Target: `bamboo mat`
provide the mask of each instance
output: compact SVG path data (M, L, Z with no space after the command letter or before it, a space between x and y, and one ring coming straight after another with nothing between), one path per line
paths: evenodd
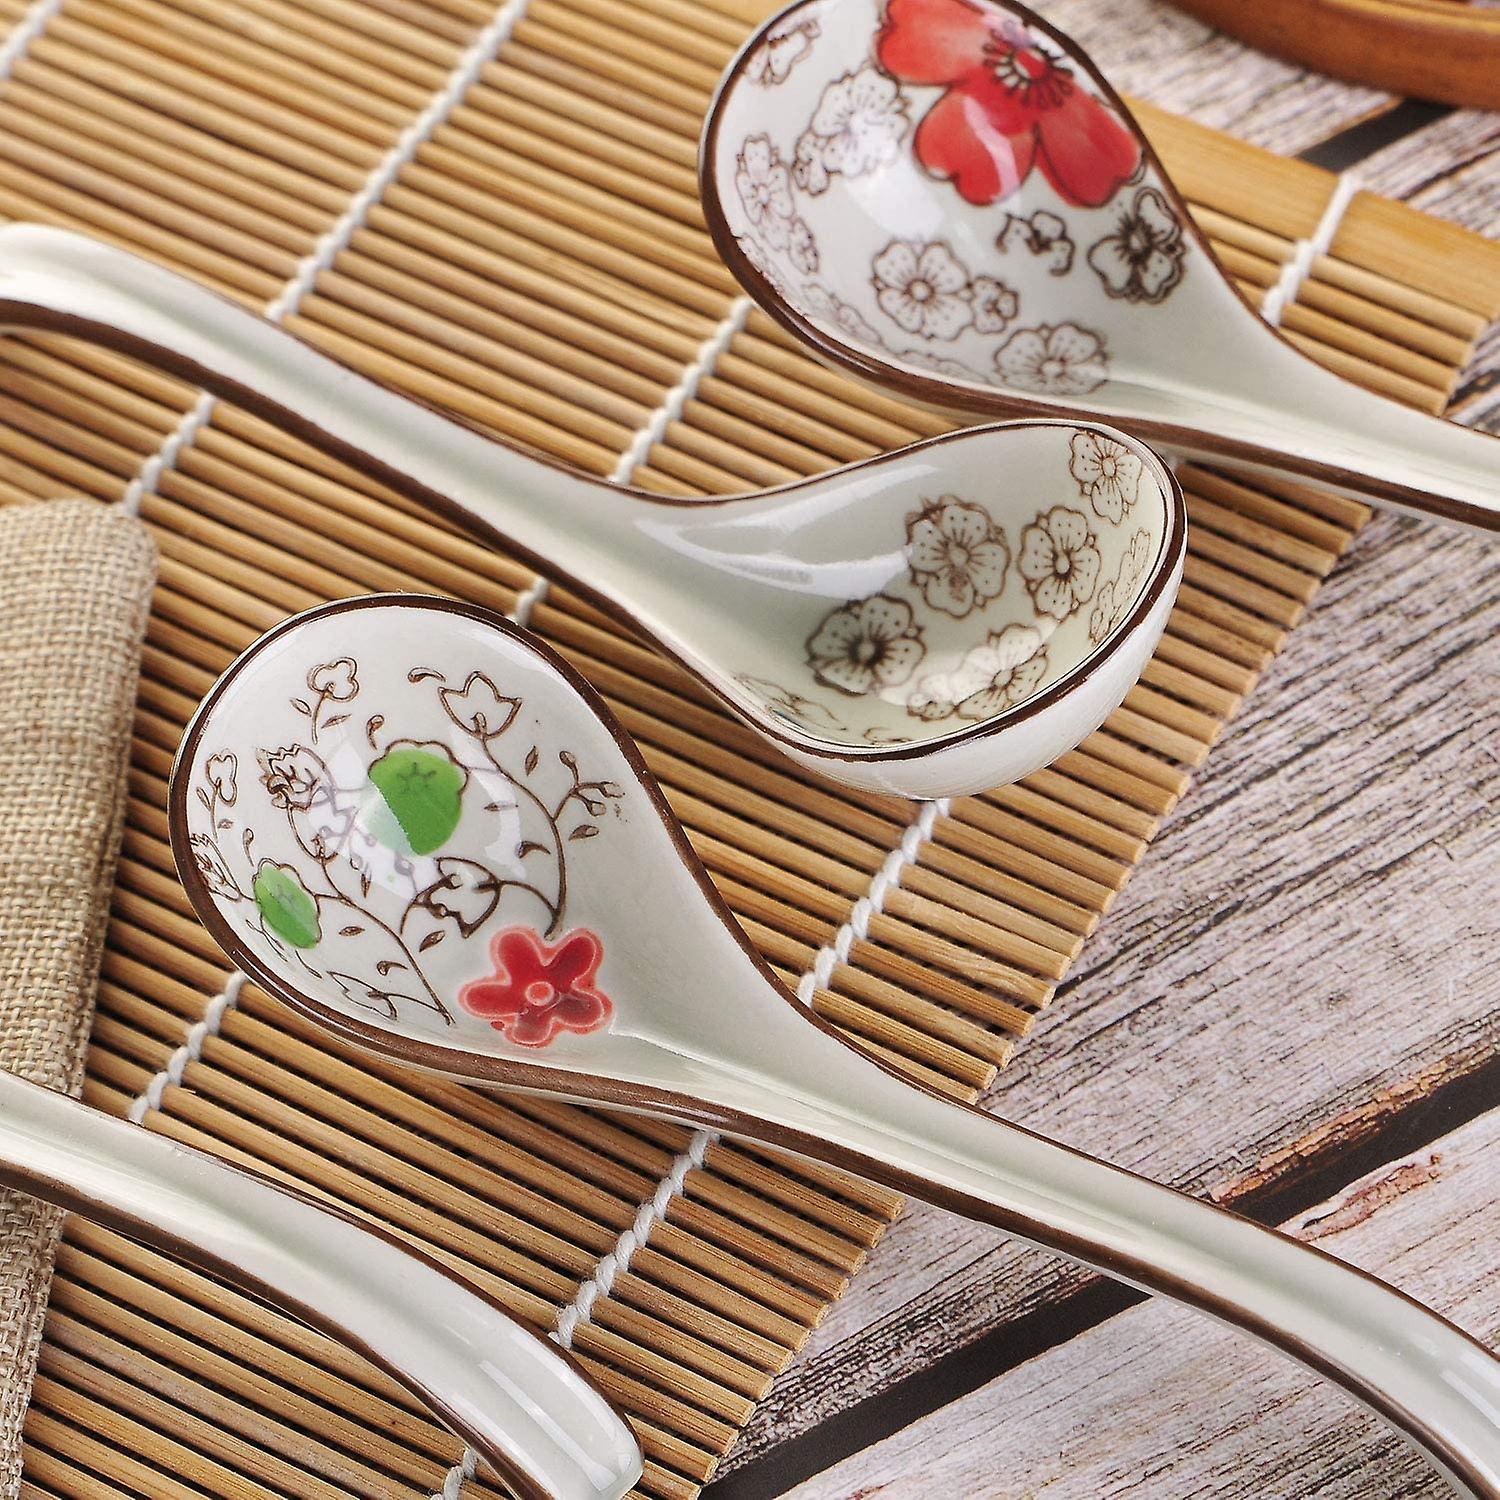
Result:
M1123 708L1084 746L1017 787L927 810L810 781L726 717L678 672L563 591L241 413L102 353L60 339L0 342L0 500L77 493L138 505L161 545L161 577L146 652L126 833L86 1090L91 1102L369 1213L453 1264L539 1326L566 1319L583 1362L636 1419L648 1457L645 1494L690 1497L899 1206L888 1192L679 1129L540 1102L486 1097L345 1053L227 971L192 917L172 872L163 807L170 758L191 707L232 653L288 612L336 595L386 588L445 591L524 615L601 689L636 737L715 878L772 964L867 1046L963 1098L982 1090L1051 995L1210 747L1362 521L1362 507L1309 490L1184 471L1193 519L1187 582L1159 654ZM583 467L682 495L773 484L940 430L940 423L816 367L743 300L710 249L694 197L694 138L711 83L754 17L748 0L415 0L0 0L0 214L82 227L190 272L379 377ZM75 1219L62 1250L27 1435L26 1496L165 1499L499 1494L419 1408L352 1354L198 1275ZM1396 205L1358 195L1283 322L1290 338L1345 373L1435 412L1500 300L1500 248ZM1236 277L1265 290L1322 219L1334 180L1147 109L1145 124ZM877 909L866 898L881 870L901 872ZM650 1226L644 1247L617 1253L631 1226Z

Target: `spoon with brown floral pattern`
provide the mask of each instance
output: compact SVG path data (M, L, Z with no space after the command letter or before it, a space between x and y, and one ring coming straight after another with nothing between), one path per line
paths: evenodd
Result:
M1209 248L1125 105L1075 44L1013 0L797 0L758 30L727 70L706 121L699 163L705 213L719 251L755 301L827 361L942 411L986 418L1026 413L1111 422L1184 455L1312 479L1381 503L1490 530L1500 527L1500 446L1487 436L1410 410L1329 372L1280 336L1241 296Z
M776 489L722 499L683 501L622 488L521 451L380 386L256 315L150 262L67 231L15 223L0 229L0 326L46 327L102 342L211 389L536 561L673 655L755 730L798 762L837 781L920 797L955 795L1014 781L1048 763L1092 732L1133 687L1166 623L1184 566L1186 516L1175 480L1150 450L1114 430L1046 418L955 433Z
M408 1065L482 1085L538 1091L707 1126L840 1166L1005 1229L1126 1281L1213 1313L1327 1375L1409 1437L1469 1495L1500 1498L1500 1363L1476 1341L1388 1286L1304 1244L913 1086L847 1043L789 995L757 955L706 875L633 744L596 694L541 642L494 614L439 599L384 595L325 605L275 628L229 667L190 723L171 778L169 828L189 899L214 937L259 984L346 1039Z

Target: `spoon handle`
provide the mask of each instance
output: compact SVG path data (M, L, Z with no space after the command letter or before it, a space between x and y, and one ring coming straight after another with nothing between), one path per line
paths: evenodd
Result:
M796 1076L776 1079L777 1105L768 1110L761 1090L749 1133L1007 1231L1139 1288L1184 1302L1254 1335L1330 1379L1388 1421L1442 1470L1462 1494L1485 1500L1500 1498L1500 1361L1478 1342L1424 1306L1366 1273L1312 1247L1196 1198L1167 1188L978 1110L926 1093L830 1037L803 1037L795 1060Z
M17 222L0 228L0 328L33 328L61 332L109 347L231 401L424 505L517 551L541 569L557 572L556 560L565 557L579 587L611 604L610 574L651 554L620 501L622 487L524 452L375 382L248 309L143 258L80 234L44 225Z
M517 1322L490 1301L382 1232L221 1162L0 1070L0 1183L73 1211L234 1282L240 1287L365 1354L431 1407L529 1500L619 1500L642 1472L640 1454L630 1430L614 1409L561 1351Z

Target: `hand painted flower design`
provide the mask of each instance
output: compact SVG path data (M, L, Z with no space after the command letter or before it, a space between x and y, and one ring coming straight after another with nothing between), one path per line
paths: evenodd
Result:
M588 1033L604 1028L613 1013L612 1001L594 986L604 950L600 939L588 928L575 929L553 947L530 928L513 927L496 934L490 945L495 974L463 985L458 1002L472 1014L486 1019L516 1045L534 1048L546 1046L561 1032Z
M1058 396L1082 395L1094 390L1108 378L1108 365L1103 340L1097 334L1069 323L1016 330L996 353L995 366L1003 384L1017 389Z
M827 616L806 643L809 663L818 679L846 693L857 695L906 681L926 652L909 604L882 594L838 607Z
M1121 212L1115 233L1096 242L1086 257L1111 297L1154 304L1164 301L1183 276L1185 247L1180 224L1164 196L1155 188L1145 187L1138 190L1131 205Z
M1023 529L1017 565L1038 612L1062 621L1093 597L1102 565L1096 539L1083 512L1059 505L1038 516L1037 521Z
M1107 581L1101 585L1095 597L1089 619L1088 636L1092 645L1100 645L1124 616L1123 602L1117 595L1115 582Z
M816 239L808 225L801 217L793 218L788 230L788 252L791 263L798 270L808 274L818 271L820 260Z
M213 894L235 902L242 899L243 893L225 861L217 843L206 835L196 834L189 837L189 848L192 860L206 887Z
M766 707L779 716L815 732L824 733L845 731L847 727L841 719L825 706L775 682L741 673L735 680L762 698Z
M746 140L738 156L735 178L736 189L749 221L770 248L780 250L787 246L794 211L789 170L766 134L756 134Z
M991 334L1003 331L1015 317L1019 308L1019 300L1016 293L1006 284L988 276L978 276L971 282L973 326L977 332Z
M284 809L306 810L312 806L327 779L326 768L319 755L299 744L270 751L258 751L257 755L261 768L261 780L275 805Z
M237 797L237 776L238 764L237 757L231 752L220 752L210 757L205 764L205 777L219 803L226 807L234 805Z
M484 673L474 671L469 673L462 688L442 687L437 694L443 710L456 726L485 740L497 737L509 728L520 706L520 700L513 696L501 694L492 679Z
M1014 19L977 0L890 0L876 47L877 60L889 72L909 84L946 86L947 92L922 120L913 139L918 160L932 175L952 181L961 196L975 205L989 205L1016 192L1036 165L1066 204L1096 208L1108 202L1140 166L1140 144L1111 108L1078 82L1069 66Z
M803 307L808 314L831 323L850 339L868 346L883 347L883 339L854 307L843 301L821 284L811 283L803 288Z
M754 270L764 279L769 289L779 297L784 298L788 296L788 289L779 267L754 236L742 235L737 237L737 244Z
M907 555L914 581L918 584L929 607L962 619L976 608L984 608L1001 593L1010 558L1003 536L982 507L945 496L907 519Z
M791 71L810 52L813 41L820 35L820 25L814 17L790 18L772 30L747 68L747 73L751 81L764 87L772 87L784 82Z
M995 242L1003 255L1026 254L1042 260L1050 275L1063 276L1071 269L1075 251L1074 243L1067 233L1067 226L1062 218L1045 210L1038 210L1028 218L1009 214Z
M1127 445L1102 433L1078 431L1071 438L1070 472L1098 516L1113 523L1119 523L1136 502L1143 471L1141 459Z
M867 67L828 83L808 126L796 143L793 177L798 186L814 196L825 191L833 174L852 178L870 173L895 160L902 140L910 127L906 103L894 79L872 67Z
M992 632L982 644L969 651L954 672L924 678L908 703L908 710L919 718L933 720L954 716L976 721L989 718L1021 702L1035 691L1046 672L1047 660L1040 633L1033 625L1010 624L998 632Z
M332 662L316 666L308 673L307 684L312 691L336 702L343 702L352 699L358 691L358 685L356 664L351 658L343 657Z
M971 322L969 274L944 242L920 243L893 241L882 250L872 263L872 279L880 309L907 332L930 339L952 339Z
M912 367L964 381L986 380L988 378L957 359L926 350L907 350L897 355L901 362Z

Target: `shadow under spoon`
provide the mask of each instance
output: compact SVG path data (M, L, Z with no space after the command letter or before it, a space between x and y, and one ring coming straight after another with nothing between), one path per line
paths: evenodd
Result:
M1313 481L1386 505L1491 531L1500 528L1500 444L1487 435L1421 413L1355 385L1306 356L1246 301L1217 259L1126 106L1076 44L1014 0L798 0L764 23L726 69L705 123L698 165L706 220L721 256L757 303L824 360L929 407L975 419L1040 413L1116 423L1152 443L1196 459Z
M400 1063L481 1085L529 1090L692 1122L838 1166L1004 1229L1127 1282L1207 1311L1301 1360L1380 1413L1472 1497L1500 1498L1500 1362L1480 1344L1400 1292L1310 1246L914 1086L852 1046L790 995L761 960L707 876L633 744L596 694L541 642L491 612L442 600L392 594L326 605L278 626L228 668L191 721L171 777L169 833L188 896L210 932L260 984L339 1035Z
M1175 480L1150 450L1114 431L1047 419L958 432L770 491L689 502L622 488L523 452L386 389L235 304L147 261L65 230L15 223L0 229L0 327L48 328L105 344L207 388L533 560L670 653L754 729L793 760L835 781L925 799L985 790L1036 771L1089 735L1133 688L1165 625L1184 568L1186 513ZM1080 444L1112 466L1112 485L1086 499L1073 472Z
M621 1500L641 1474L641 1455L628 1425L563 1352L427 1259L372 1227L291 1191L0 1070L0 1183L89 1218L219 1276L365 1355L429 1406L504 1477L523 1500Z

